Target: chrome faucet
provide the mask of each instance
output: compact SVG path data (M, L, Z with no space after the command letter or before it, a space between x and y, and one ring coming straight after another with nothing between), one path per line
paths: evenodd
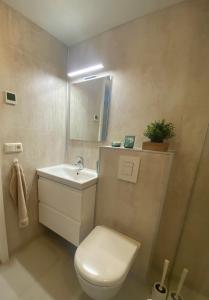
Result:
M78 172L79 172L84 169L84 158L81 156L77 156L76 159L77 159L75 165L77 168L78 166Z

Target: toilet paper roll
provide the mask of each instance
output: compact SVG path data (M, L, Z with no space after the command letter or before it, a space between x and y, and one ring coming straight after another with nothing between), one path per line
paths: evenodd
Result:
M161 283L157 282L153 285L152 294L152 300L166 300L167 294L167 288L164 286L163 285L162 290L159 289L160 285L160 284Z

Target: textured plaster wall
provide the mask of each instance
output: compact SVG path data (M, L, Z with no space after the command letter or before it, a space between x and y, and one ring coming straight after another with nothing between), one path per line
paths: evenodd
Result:
M9 248L10 252L24 244L34 236L40 232L40 228L38 224L37 209L37 189L35 175L35 168L63 162L65 153L66 124L67 86L66 78L67 48L50 35L7 6L0 0L0 118L0 141L1 149L0 162L2 169L4 201ZM20 230L18 227L16 210L10 198L8 190L10 177L10 168L14 157L18 158L24 169L29 190L29 201L28 206L29 210L30 224L28 228ZM20 154L9 155L3 153L3 142L23 142L24 152ZM17 96L18 102L16 106L7 105L4 103L3 90L15 91Z
M174 272L175 276L179 278L183 268L186 267L189 269L189 273L187 281L191 288L203 293L207 297L209 293L209 224L208 211L209 213L209 184L208 186L209 178L209 130L206 136L206 140L204 146L203 151L198 169L194 186L192 192L191 198L182 236L179 246Z

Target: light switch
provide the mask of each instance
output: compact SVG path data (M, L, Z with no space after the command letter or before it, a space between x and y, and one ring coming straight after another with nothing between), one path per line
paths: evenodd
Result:
M4 152L7 153L14 153L23 152L23 148L22 143L5 143L4 146Z
M119 160L118 175L118 179L122 179L122 180L130 182L135 183L137 182L138 172L139 171L140 159L139 157L131 156L120 156Z

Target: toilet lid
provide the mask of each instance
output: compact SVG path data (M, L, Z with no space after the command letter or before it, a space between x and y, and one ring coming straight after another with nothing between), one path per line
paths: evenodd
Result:
M95 285L102 286L113 286L118 284L123 281L129 270L136 253L140 246L140 243L125 236L115 231L103 226L97 226L87 237L79 246L76 252L75 257L75 266L76 270L80 275L84 279L91 283Z

